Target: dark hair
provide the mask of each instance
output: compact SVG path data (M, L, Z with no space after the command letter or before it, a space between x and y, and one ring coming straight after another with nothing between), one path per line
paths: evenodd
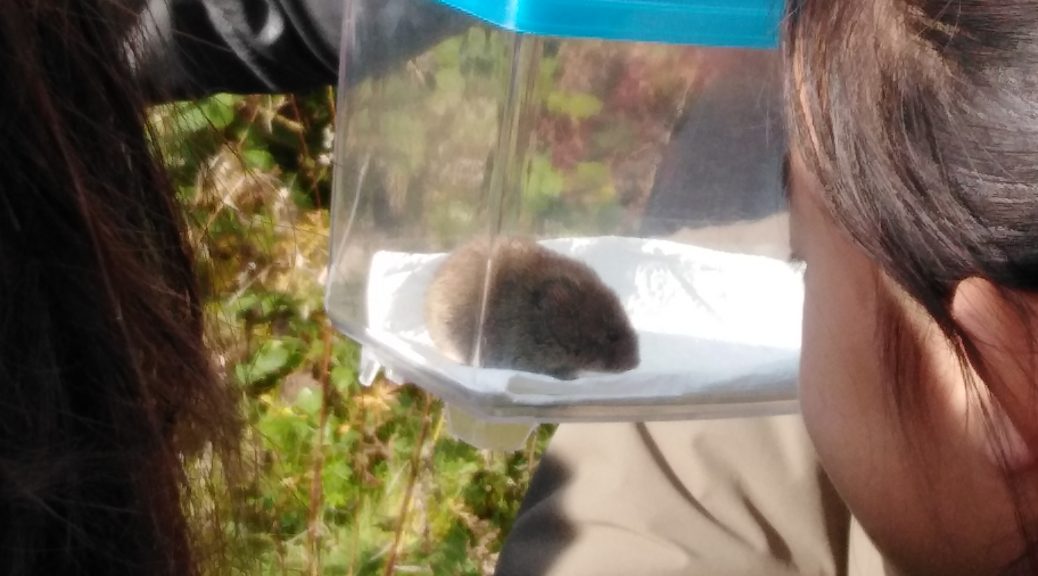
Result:
M233 455L238 423L232 394L217 385L203 341L203 318L192 268L192 258L168 181L154 155L146 130L144 107L128 67L124 30L136 8L118 0L8 0L0 10L0 252L0 574L109 574L188 575L201 573L187 516L186 452L207 445L217 457Z
M905 292L921 305L956 349L963 367L983 365L975 345L951 314L951 299L959 282L972 276L987 279L1004 290L1038 291L1038 2L915 0L790 0L784 49L787 62L787 93L792 134L807 165L827 191L824 198L836 221ZM893 396L899 411L925 409L925 398L907 376L921 369L916 360L887 346L886 354L895 388ZM909 338L895 333L882 335L894 348ZM889 328L898 322L881 319L881 325ZM1017 509L1022 530L1026 513ZM1014 492L1019 509L1023 500Z

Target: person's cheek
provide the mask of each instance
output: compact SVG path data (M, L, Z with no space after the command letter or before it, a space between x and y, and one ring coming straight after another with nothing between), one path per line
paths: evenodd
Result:
M817 447L836 473L859 466L854 454L868 447L861 437L871 428L875 405L880 397L881 380L878 370L876 338L876 272L870 262L831 224L823 211L810 196L805 194L798 205L798 239L806 264L800 385L802 411Z
M792 213L791 239L806 264L800 383L801 408L807 428L825 471L856 517L885 552L900 556L915 548L903 535L917 533L924 527L915 522L923 516L913 513L911 497L903 490L907 467L886 371L881 368L881 344L877 337L878 293L882 283L878 269L856 245L837 227L821 202L824 191L805 171L798 155L791 155Z
M877 388L882 388L876 365L875 333L873 279L850 256L839 257L820 242L810 257L805 283L804 319L800 379L801 406L811 436L828 472L838 484L845 485L848 492L858 492L855 477L870 473L869 462L876 462L871 452L873 448L874 416L879 413Z
M877 333L878 302L877 290L880 285L875 267L861 252L840 234L826 226L822 233L814 234L805 281L805 300L800 382L801 406L808 430L825 470L852 511L869 533L886 552L900 557L914 548L902 535L917 533L924 528L912 510L912 500L904 490L905 460L886 375L882 368Z

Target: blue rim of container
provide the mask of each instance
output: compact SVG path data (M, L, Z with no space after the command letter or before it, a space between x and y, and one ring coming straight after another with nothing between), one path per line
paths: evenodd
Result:
M724 47L770 49L777 48L784 5L783 0L438 0L443 3L508 31L534 35L613 40L656 42Z

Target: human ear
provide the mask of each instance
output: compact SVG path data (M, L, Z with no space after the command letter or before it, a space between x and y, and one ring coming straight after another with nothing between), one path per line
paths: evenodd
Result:
M1034 455L1038 453L1038 295L1000 287L985 279L972 277L960 282L955 291L952 302L952 316L968 340L967 350L971 366L994 401L989 407L990 422L989 431L1001 445L1001 455L991 451L992 457L1005 462L1011 472L1033 467L1038 463Z

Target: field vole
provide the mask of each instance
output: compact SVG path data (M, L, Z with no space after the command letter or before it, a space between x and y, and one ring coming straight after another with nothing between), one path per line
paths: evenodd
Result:
M508 368L552 375L559 378L573 378L579 370L620 372L633 368L639 364L638 339L618 298L587 265L543 247L533 240L517 237L503 237L496 240L491 268L481 350L481 367ZM446 356L460 363L473 364L483 290L490 250L490 240L480 239L462 246L450 254L435 274L425 299L425 317L432 341Z

